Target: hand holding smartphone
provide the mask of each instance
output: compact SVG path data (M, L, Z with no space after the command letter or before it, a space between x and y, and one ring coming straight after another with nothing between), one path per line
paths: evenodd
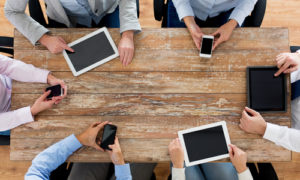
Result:
M214 38L214 36L207 35L203 35L202 37L202 41L200 51L200 57L207 58L211 58L212 54L212 50Z
M54 97L59 96L63 96L64 92L64 90L61 86L61 85L58 84L58 85L53 86L46 88L46 92L50 90L51 90L51 92L47 97L48 100L51 100L53 96Z
M100 147L106 150L110 150L112 149L107 146L109 145L113 145L115 141L115 138L117 130L117 126L109 124L106 124L104 127L102 138L102 140L100 146Z

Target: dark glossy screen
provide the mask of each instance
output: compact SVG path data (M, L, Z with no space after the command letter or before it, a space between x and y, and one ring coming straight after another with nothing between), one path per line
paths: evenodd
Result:
M249 78L250 84L249 82L250 88L249 86L250 107L258 111L275 111L284 110L285 108L285 101L284 78L285 78L283 73L278 77L273 76L278 69L275 67L273 68L254 68L249 70Z
M201 54L211 54L212 49L213 39L208 38L204 38L202 39Z
M61 85L57 85L53 86L46 88L46 91L51 90L50 94L47 96L47 99L51 99L53 97L57 96L61 96L61 94L63 94L62 90Z
M116 135L117 127L113 125L108 124L104 126L104 128L102 138L101 145L100 145L103 149L107 149L112 150L107 146L110 145L114 144L115 137Z
M228 154L228 149L223 131L222 125L202 130L185 134L183 136L188 156L190 162L196 161L212 157L220 155Z
M70 52L67 51L68 56L74 67L76 71L79 71L102 60L114 54L114 53L113 49L108 40L104 32L102 32L81 42L75 45L71 46L71 48L73 48L75 52L74 53Z

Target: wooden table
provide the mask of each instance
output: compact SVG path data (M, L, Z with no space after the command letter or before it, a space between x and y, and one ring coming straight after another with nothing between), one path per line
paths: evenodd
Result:
M89 126L92 122L109 120L118 126L118 135L126 161L143 162L154 162L169 161L168 146L171 139L176 137L177 131L193 127L224 120L227 124L232 142L247 152L249 161L291 161L291 152L255 135L245 133L239 129L238 125L242 110L246 104L246 66L274 65L274 57L281 52L289 51L289 45L288 30L284 28L240 29L234 31L231 39L226 43L221 45L215 50L211 59L201 59L189 34L186 29L145 29L135 37L135 57L131 65L123 68L118 58L78 77L73 76L62 55L54 55L50 53L42 46L33 47L19 32L15 30L15 58L42 68L50 69L56 77L64 79L69 89L67 98L59 105L36 116L36 122L21 126L13 130L11 134L11 149L10 156L11 160L31 160L40 152L54 143L73 133L80 133ZM33 104L47 85L13 82L12 108L15 109ZM91 148L83 147L70 157L69 161L90 162L102 162L111 161L106 153L99 152ZM96 29L52 29L52 33L61 36L68 42L73 41ZM264 114L266 121L282 125L290 126L290 102L288 102L288 113ZM114 41L118 44L120 37L118 29L109 29ZM214 29L204 29L204 33L212 33Z

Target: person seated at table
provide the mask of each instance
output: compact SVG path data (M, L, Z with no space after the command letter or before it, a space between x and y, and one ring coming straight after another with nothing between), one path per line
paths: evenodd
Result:
M81 133L77 135L73 134L58 142L49 147L37 155L32 162L32 164L25 175L25 180L39 179L44 180L49 179L51 172L65 162L67 158L71 155L77 150L83 146L92 147L100 151L105 151L100 147L100 143L95 141L99 132L103 129L104 125L108 124L110 122L106 121L104 122L96 122L91 124L86 130ZM125 164L123 156L118 139L116 136L114 144L108 146L113 150L106 152L110 155L111 160L114 164L115 170L115 175L117 179L127 180L131 180L132 178L129 164ZM93 175L84 171L87 169L78 169L79 173L75 173L84 179L94 179ZM101 179L106 179L107 172L104 171L104 169L99 168L97 173L102 173ZM82 177L83 174L86 177Z
M232 33L234 29L238 26L243 26L243 23L246 17L250 15L253 10L257 0L221 0L217 1L205 0L173 0L168 2L168 8L171 15L168 18L169 23L168 27L187 27L197 48L200 49L203 33L201 29L203 27L219 27L212 35L216 37L213 45L213 50L220 44L230 39Z
M134 33L142 31L137 16L136 0L45 0L48 18L51 23L50 27L103 27L103 26L115 28L120 27L121 39L118 46L121 61L123 65L127 65L132 61L134 54ZM66 44L64 39L58 36L51 35L50 31L29 16L25 14L25 11L28 0L7 0L4 9L6 18L34 45L39 42L46 47L51 53L60 53L65 49L72 52L74 51Z
M219 179L226 180L236 180L234 179L243 180L251 180L253 179L250 171L247 167L246 162L247 164L247 154L243 151L234 145L230 145L229 156L230 154L230 159L232 163L208 163L193 166L189 167L184 167L184 156L183 149L180 142L178 137L170 142L169 147L169 152L171 161L173 166L172 169L172 180L219 180ZM232 164L235 166L233 168Z
M292 112L292 129L285 126L276 125L265 121L259 112L256 111L247 107L243 110L242 115L240 121L240 128L249 133L258 134L264 138L273 142L278 145L283 147L291 151L300 152L300 98L298 98L300 94L300 90L297 85L299 83L300 75L299 67L300 61L300 51L293 53L283 53L279 54L276 58L277 66L279 69L275 74L275 76L279 76L282 73L291 73L292 91L291 114Z
M49 73L49 71L37 68L32 65L26 64L21 61L12 59L3 55L0 55L0 131L4 131L12 129L20 125L34 121L34 116L41 112L50 108L55 104L58 104L67 94L67 87L63 81L55 77ZM50 93L50 91L45 92L42 96L38 98L32 106L29 106L12 111L10 111L11 101L12 84L12 80L24 82L28 82L47 83L50 85L55 85L60 84L64 89L64 95L59 97L53 97L51 101L46 98ZM6 133L1 132L0 134L9 135Z

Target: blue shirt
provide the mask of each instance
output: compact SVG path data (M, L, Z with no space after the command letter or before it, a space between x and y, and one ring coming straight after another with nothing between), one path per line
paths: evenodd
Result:
M246 17L250 15L257 1L258 0L173 0L174 5L178 14L180 20L187 16L195 16L201 20L205 21L208 17L214 17L219 15L220 13L225 12L229 10L234 8L229 19L233 19L237 21L240 26L242 25Z
M54 170L67 160L67 158L74 152L82 146L75 136L74 134L73 134L49 147L35 157L35 158L32 162L32 164L25 176L25 180L48 180L51 173ZM126 165L115 165L115 175L118 180L131 180L132 178L129 164L124 164Z

